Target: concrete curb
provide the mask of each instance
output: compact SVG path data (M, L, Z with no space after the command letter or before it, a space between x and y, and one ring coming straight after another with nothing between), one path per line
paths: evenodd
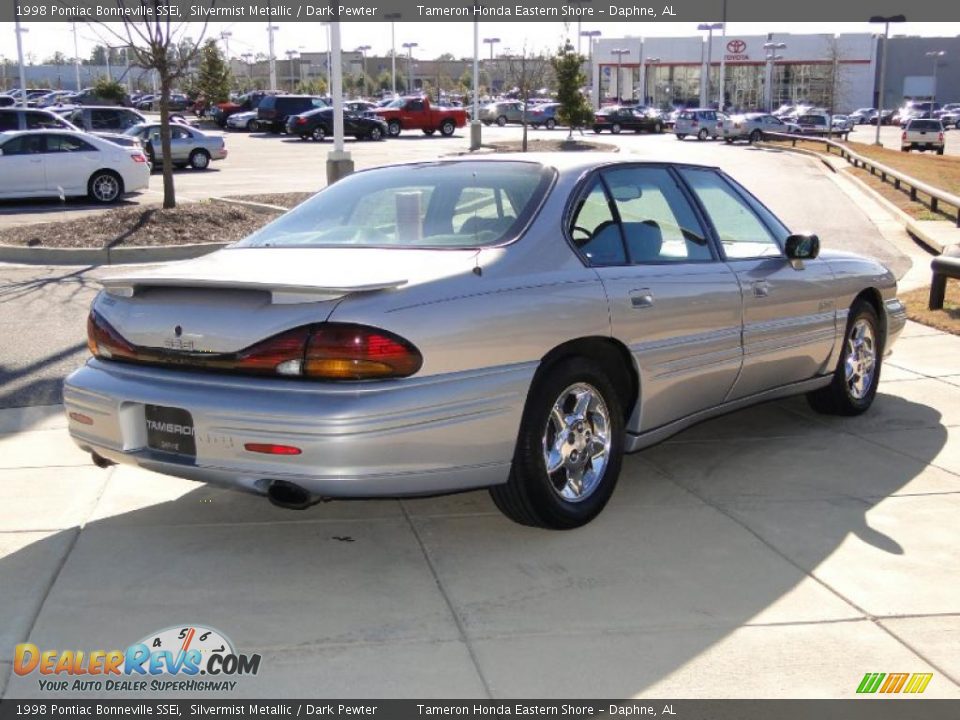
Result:
M35 247L0 245L0 262L23 264L56 265L104 265L163 262L193 258L208 254L226 246L229 243L205 243L201 244L158 246L123 246L112 248L63 248Z
M844 173L844 177L848 178L862 190L868 194L904 226L905 231L926 247L936 253L941 255L946 246L929 232L916 220L908 215L854 174L850 173ZM833 165L832 158L817 152L801 148L783 147L766 143L757 143L762 147L773 148L817 158L834 172L838 172L845 169L846 165L839 168ZM943 225L952 229L952 224L943 220Z
M266 214L287 213L291 208L251 201L222 197L209 197L210 202L243 207L257 213Z

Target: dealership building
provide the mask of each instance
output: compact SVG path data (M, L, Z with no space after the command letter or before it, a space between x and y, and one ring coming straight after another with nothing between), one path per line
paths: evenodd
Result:
M872 34L808 34L726 35L716 31L711 35L678 38L642 37L598 38L591 46L592 88L594 105L613 102L620 98L663 107L705 105L716 106L720 103L721 67L724 74L725 107L744 110L776 108L783 104L807 102L840 112L877 105L883 37ZM960 38L893 37L888 40L884 106L898 107L904 99L929 99L935 95L938 102L960 102Z

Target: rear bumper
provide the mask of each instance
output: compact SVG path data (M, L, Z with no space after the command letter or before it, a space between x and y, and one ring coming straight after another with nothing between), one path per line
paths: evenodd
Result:
M322 497L400 496L461 491L506 482L523 406L536 364L516 365L427 378L348 385L234 377L148 368L92 360L65 380L64 401L67 413L81 413L94 421L88 425L69 418L70 435L81 448L113 460L166 474L261 493L274 478L291 481ZM197 458L172 455L146 447L145 403L187 409L194 420ZM303 451L297 456L266 455L245 451L244 445L252 442L294 445Z

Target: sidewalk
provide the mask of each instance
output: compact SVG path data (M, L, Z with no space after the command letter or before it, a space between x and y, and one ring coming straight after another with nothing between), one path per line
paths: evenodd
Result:
M0 411L0 690L8 697L42 697L36 678L11 675L13 646L28 639L43 649L121 649L163 628L200 624L222 630L240 652L263 654L260 675L240 679L235 693L211 696L408 697L852 697L865 672L933 672L925 697L960 698L960 338L910 323L885 367L875 407L862 418L826 418L811 413L801 397L772 403L703 424L626 460L621 482L607 510L586 529L562 533L525 529L503 519L483 492L436 499L328 503L300 513L275 509L267 501L123 467L99 470L68 440L59 407Z

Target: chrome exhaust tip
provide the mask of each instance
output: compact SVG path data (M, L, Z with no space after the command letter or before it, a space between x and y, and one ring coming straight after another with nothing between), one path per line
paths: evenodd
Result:
M322 497L314 495L300 485L284 480L275 480L270 482L267 491L267 497L272 504L285 509L302 510L322 501Z

